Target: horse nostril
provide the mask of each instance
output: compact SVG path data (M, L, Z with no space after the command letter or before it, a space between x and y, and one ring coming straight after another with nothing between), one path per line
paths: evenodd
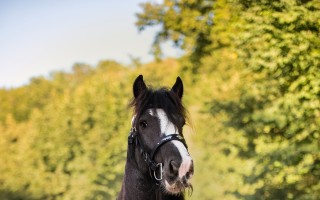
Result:
M169 166L170 172L173 173L178 173L179 169L180 166L178 162L172 160L171 162L170 160Z

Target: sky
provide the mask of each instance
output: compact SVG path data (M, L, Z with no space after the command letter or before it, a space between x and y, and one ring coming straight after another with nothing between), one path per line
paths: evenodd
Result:
M69 71L75 63L83 63L95 66L99 61L109 59L115 60L123 64L130 64L130 56L136 58L140 58L142 62L149 62L153 60L150 50L157 28L150 28L140 33L135 25L137 19L135 13L143 11L138 4L147 0L34 0L0 0L0 88L5 88L18 87L22 85L27 84L30 78L40 76L47 76L54 71ZM164 47L164 52L166 56L179 56L179 52L168 43Z

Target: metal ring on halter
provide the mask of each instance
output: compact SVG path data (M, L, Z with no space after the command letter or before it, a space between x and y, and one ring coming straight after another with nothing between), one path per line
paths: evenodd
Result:
M162 163L158 163L157 166L158 169L159 167L160 171L160 177L159 179L156 175L156 171L158 170L154 170L154 172L153 173L155 174L153 174L155 179L155 180L160 181L162 180L163 176L163 168Z

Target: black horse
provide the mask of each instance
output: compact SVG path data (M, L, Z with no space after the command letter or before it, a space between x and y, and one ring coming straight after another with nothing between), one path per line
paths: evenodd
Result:
M192 186L189 181L193 174L193 162L188 152L186 144L182 134L182 129L186 121L186 111L182 104L181 100L183 95L183 83L179 76L171 90L164 88L153 90L147 87L143 79L143 75L139 75L136 79L133 85L133 91L134 97L130 104L134 109L134 114L132 120L132 127L128 139L128 144L127 159L122 187L117 200L184 200L184 190L192 191Z

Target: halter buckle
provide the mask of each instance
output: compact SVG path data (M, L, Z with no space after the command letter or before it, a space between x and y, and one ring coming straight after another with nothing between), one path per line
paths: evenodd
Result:
M160 178L157 177L156 172L158 170L155 170L153 172L154 177L156 181L161 181L163 177L163 168L162 163L158 163L157 165L157 169L159 168L160 172Z

